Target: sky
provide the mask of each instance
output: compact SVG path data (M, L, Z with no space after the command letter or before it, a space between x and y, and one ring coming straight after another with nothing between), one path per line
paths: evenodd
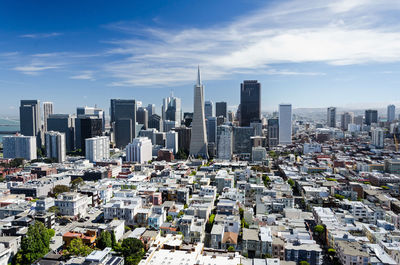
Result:
M294 1L276 0L185 0L107 1L103 0L81 1L0 1L0 116L18 115L19 99L35 99L54 102L55 113L74 113L77 106L97 106L108 111L110 98L133 98L147 104L156 104L158 113L163 98L172 94L182 98L183 111L193 111L193 86L196 80L197 65L200 65L205 92L205 100L226 101L233 110L240 102L239 88L242 81L248 79L258 79L262 86L262 111L275 111L280 103L292 103L294 108L333 106L351 108L384 107L388 104L400 104L400 1L396 0L298 0Z

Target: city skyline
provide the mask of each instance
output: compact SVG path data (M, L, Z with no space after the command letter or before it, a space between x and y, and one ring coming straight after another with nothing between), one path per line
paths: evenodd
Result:
M182 99L182 111L192 111L193 100L190 92L196 65L201 65L206 86L204 100L227 101L230 108L237 107L240 99L239 87L243 80L258 80L263 86L261 111L274 111L281 102L290 102L294 109L300 107L325 107L329 106L359 108L382 108L390 104L398 105L400 101L395 95L400 81L396 75L399 67L400 53L398 45L400 36L397 32L395 11L400 9L400 3L385 1L378 4L371 1L337 1L333 3L320 3L316 1L241 1L229 2L230 9L221 14L228 1L177 2L173 6L157 1L146 3L124 2L117 7L100 1L98 5L80 4L76 14L77 3L65 5L46 4L39 7L27 1L18 3L1 3L3 13L0 20L3 26L0 59L0 90L7 101L0 109L1 116L17 116L19 99L36 99L54 102L55 113L72 113L76 106L95 106L107 110L109 98L129 98L157 105L157 113L163 98L168 96L171 90Z

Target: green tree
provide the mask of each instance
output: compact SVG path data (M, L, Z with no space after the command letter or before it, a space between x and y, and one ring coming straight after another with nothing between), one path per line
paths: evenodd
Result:
M211 226L214 222L215 216L215 215L216 214L211 214L209 218L209 221L208 221Z
M167 221L168 222L172 222L173 218L171 215L167 215L166 219Z
M293 179L288 179L288 181L287 181L289 185L293 188L295 185L295 181L294 183Z
M56 196L61 193L68 192L70 191L70 188L68 186L64 185L56 185L53 189L53 194Z
M9 164L9 166L13 168L15 167L19 167L24 165L24 159L22 158L16 158L12 160Z
M48 230L43 223L39 222L35 222L34 224L29 226L28 231L26 235L22 240L21 244L21 248L17 255L17 256L14 260L15 264L32 264L36 260L42 257L49 252L50 238L51 238L50 234Z
M104 230L105 231L102 231L97 241L97 242L96 246L102 250L107 247L112 247L112 237L110 233L108 231Z
M335 194L334 197L337 199L342 200L346 197L344 196L339 194Z
M72 240L66 250L63 254L69 257L70 256L79 256L84 257L90 254L93 250L88 246L84 244L81 238L76 238Z
M311 265L306 261L300 261L300 263L298 264L303 265Z
M336 255L336 250L332 248L329 248L328 251L328 255L332 256L332 257Z
M71 181L71 188L75 190L76 189L80 186L84 184L84 180L80 177L77 178Z
M60 212L59 208L56 206L52 206L47 210L50 212L57 214Z
M314 228L314 233L319 234L317 235L322 235L325 230L324 226L320 225L316 225Z
M48 229L48 231L50 238L54 237L55 235L55 230L53 229Z
M130 265L137 265L145 254L144 247L144 246L141 240L134 238L127 238L122 241L122 242L120 250L121 254L124 256L125 260L125 264Z
M228 252L234 252L235 250L236 249L232 246L230 246L227 248Z

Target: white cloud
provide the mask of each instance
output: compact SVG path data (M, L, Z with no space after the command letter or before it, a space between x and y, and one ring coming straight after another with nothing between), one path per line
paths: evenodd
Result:
M93 71L82 71L80 74L76 75L70 77L70 79L85 80L95 81L94 75Z
M394 62L400 61L400 31L395 27L381 22L387 20L386 11L400 9L400 1L387 0L383 1L363 0L348 0L334 1L305 0L280 3L238 18L227 24L204 28L165 29L159 28L138 28L137 24L120 23L110 26L111 29L118 29L129 34L127 39L109 42L114 46L107 54L122 56L122 60L117 60L105 66L105 70L117 80L110 85L121 86L174 85L178 83L193 82L196 66L200 64L204 74L204 78L209 80L229 78L234 73L254 72L275 75L320 75L325 73L304 72L290 69L281 69L278 64L285 63L294 64L314 62L335 65L347 65L369 63Z
M27 75L37 75L41 72L47 70L55 69L60 68L61 64L48 64L40 62L32 62L32 63L27 65L19 66L12 68L12 69L23 73Z
M29 38L34 39L45 38L54 37L62 35L62 33L54 32L50 33L42 33L32 34L28 34L20 35L21 38Z

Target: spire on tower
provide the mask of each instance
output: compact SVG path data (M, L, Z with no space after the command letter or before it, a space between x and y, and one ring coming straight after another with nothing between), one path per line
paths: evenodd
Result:
M198 74L197 81L196 85L199 86L201 85L201 79L200 68L198 64Z

